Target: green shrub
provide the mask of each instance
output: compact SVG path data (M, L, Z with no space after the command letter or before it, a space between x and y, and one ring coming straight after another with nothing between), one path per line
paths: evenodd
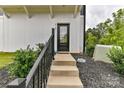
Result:
M110 45L114 45L123 47L124 45L124 34L123 30L124 32L124 27L122 28L121 28L118 30L113 31L113 33L109 33L105 36L100 39L99 42L101 44Z
M117 72L124 75L124 51L121 49L116 47L112 47L114 48L110 49L109 53L107 54L108 56L114 64L114 66Z
M30 70L30 69L33 65L37 57L38 56L36 50L35 52L33 48L29 48L31 47L29 46L25 49L21 49L16 51L15 57L14 60L14 64L13 65L9 67L9 72L11 76L14 76L22 78L26 77L26 76Z
M13 63L10 67L9 65L9 72L11 76L13 76L21 78L25 78L29 72L35 61L37 57L38 57L42 50L44 46L45 45L41 43L39 43L35 45L37 45L36 50L33 49L35 48L30 48L30 45L28 45L26 49L21 49L16 51L14 59L14 65Z
M86 37L88 37L86 41L86 54L91 57L93 56L94 49L97 42L97 38L91 33L88 33L88 36Z
M124 63L120 64L117 64L115 67L116 70L119 74L124 75Z

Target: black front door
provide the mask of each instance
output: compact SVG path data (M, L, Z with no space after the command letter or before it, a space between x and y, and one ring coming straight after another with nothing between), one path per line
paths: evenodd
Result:
M69 51L69 26L71 25L67 24L63 24L65 23L61 24L57 24L57 33L58 31L57 36L57 45L58 51Z

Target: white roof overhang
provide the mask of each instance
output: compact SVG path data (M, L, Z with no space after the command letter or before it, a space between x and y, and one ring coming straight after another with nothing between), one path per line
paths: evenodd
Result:
M24 13L30 18L31 18L33 14L44 13L49 13L51 17L52 18L53 18L55 14L60 13L72 13L75 18L80 11L80 7L82 6L78 5L4 5L2 6L1 4L0 9L0 11L5 14L6 17L8 18L12 17L9 15L17 13Z

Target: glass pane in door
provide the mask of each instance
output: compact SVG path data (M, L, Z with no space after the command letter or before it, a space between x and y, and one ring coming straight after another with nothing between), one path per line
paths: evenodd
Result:
M67 26L60 26L60 43L67 43Z

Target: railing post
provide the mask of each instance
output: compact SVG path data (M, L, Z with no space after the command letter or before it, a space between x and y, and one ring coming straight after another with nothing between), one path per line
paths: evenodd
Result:
M52 28L52 36L53 34L52 41L52 56L54 60L54 31L55 33L54 28Z
M24 78L18 78L14 80L7 85L7 88L25 88L26 86L26 79Z

